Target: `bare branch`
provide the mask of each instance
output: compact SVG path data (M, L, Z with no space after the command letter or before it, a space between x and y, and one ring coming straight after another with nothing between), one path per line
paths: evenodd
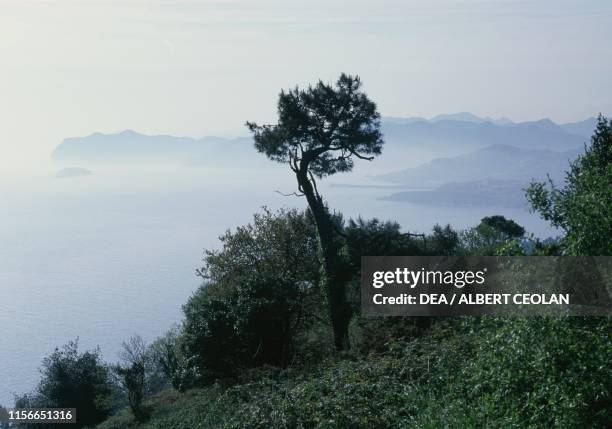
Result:
M274 191L279 194L287 197L292 196L300 197L304 196L304 193L293 192L291 193L285 194L287 193L283 193L277 190Z
M405 235L417 237L424 238L426 237L426 235L422 233L414 233L406 232Z
M423 240L423 244L427 249L427 238L425 234L421 233L412 233L408 232L404 234L411 237L418 237L422 239Z

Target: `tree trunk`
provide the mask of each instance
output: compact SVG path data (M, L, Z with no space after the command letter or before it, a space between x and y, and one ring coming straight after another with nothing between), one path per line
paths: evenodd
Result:
M348 328L351 316L351 310L346 299L346 281L339 276L342 266L342 262L339 256L340 244L331 218L323 201L315 190L308 176L308 169L302 166L296 173L298 184L305 195L311 211L313 215L318 232L321 250L322 264L322 285L324 289L333 330L335 347L337 351L348 350L350 346Z

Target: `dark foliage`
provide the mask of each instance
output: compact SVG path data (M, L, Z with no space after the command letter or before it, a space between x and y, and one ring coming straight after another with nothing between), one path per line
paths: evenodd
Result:
M361 265L361 257L365 256L412 255L419 255L422 251L422 244L418 238L402 232L400 225L396 222L387 221L385 222L375 218L367 220L359 218L356 220L350 220L344 231L350 264L356 274L358 273Z
M321 81L305 90L297 88L280 93L277 107L278 117L278 124L259 126L255 123L247 122L248 128L254 133L256 149L272 160L288 164L295 170L300 170L300 162L305 162L308 171L320 178L340 172L350 171L354 164L353 158L363 158L381 153L383 143L380 131L380 116L376 109L376 105L361 91L361 82L358 77L342 74L334 86Z
M459 234L448 225L443 227L437 224L433 228L432 232L425 240L426 253L430 255L439 256L449 256L457 254L460 243Z
M147 348L140 336L133 336L129 341L122 344L123 349L120 355L122 362L114 366L114 370L119 377L121 384L127 395L128 403L134 415L138 421L144 421L147 416L147 411L143 404L147 388L148 364Z
M500 215L495 215L482 218L481 223L483 225L485 225L497 231L502 234L508 239L516 238L521 237L525 234L525 229L512 220Z
M144 363L140 362L134 362L128 367L117 366L115 370L121 379L123 387L126 389L127 393L129 406L137 420L144 421L147 415L145 408L143 406L145 378L145 370Z
M61 348L57 348L54 352L43 360L41 371L41 379L37 389L34 393L17 398L15 408L77 408L77 422L75 427L79 428L92 426L104 420L110 415L114 391L114 387L111 381L109 369L102 363L99 350L78 352L78 343L74 341L67 344ZM44 425L38 425L32 426L41 429Z
M204 266L198 273L207 280L184 307L185 316L183 341L186 352L203 375L233 374L240 368L267 364L285 366L290 363L296 349L294 340L299 330L311 321L311 316L318 308L317 285L319 275L316 253L316 238L313 226L306 214L291 210L282 211L275 215L268 211L256 216L253 223L239 228L234 232L227 232L221 239L224 247L219 251L206 253Z
M161 372L164 379L175 389L181 392L196 385L199 379L199 375L197 369L192 363L190 357L185 355L183 344L183 338L181 330L177 326L157 339L150 345L149 350L150 359L156 369L155 373ZM157 394L158 389L150 391ZM161 379L161 376L155 378ZM159 386L160 382L155 384Z

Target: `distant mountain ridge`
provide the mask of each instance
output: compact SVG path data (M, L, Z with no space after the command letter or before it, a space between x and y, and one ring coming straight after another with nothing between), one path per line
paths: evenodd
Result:
M460 113L448 114L441 114L429 119L421 117L386 117L382 119L389 122L404 123L412 123L420 121L435 123L442 121L454 121L480 123L489 122L497 125L512 124L513 122L509 119L504 117L500 118L479 117L469 112L458 112Z
M469 112L460 112L451 114L441 114L428 119L421 117L383 117L383 123L396 124L396 125L405 124L412 124L416 122L426 122L432 124L438 123L443 121L460 122L465 122L478 124L489 123L500 126L519 126L523 127L532 125L554 129L558 127L568 133L586 137L590 137L596 125L596 117L590 117L581 121L558 124L547 118L531 121L515 122L505 117L498 118L480 117Z
M88 164L94 164L159 163L175 163L191 165L199 165L238 164L260 158L254 150L250 138L228 139L210 136L199 139L166 135L156 135L152 136L141 134L131 130L126 130L115 134L108 134L96 133L83 137L67 138L52 152L52 159L59 162L80 162Z
M388 195L385 200L420 204L454 206L480 206L525 208L525 189L531 180L543 181L549 177L558 184L563 180L570 163L582 152L583 147L560 152L544 149L527 149L504 145L491 145L468 153L452 157L438 158L418 166L377 176L373 179L410 189Z
M424 146L446 150L459 147L466 150L487 146L500 144L530 149L546 149L560 151L578 147L587 142L595 126L595 119L591 118L578 123L565 124L559 125L548 119L529 122L500 124L487 121L458 120L440 119L434 121L430 120L410 119L403 120L382 118L382 127L385 139L390 146L399 145L411 147L418 146Z
M559 125L548 119L538 121L515 123L505 118L480 118L468 112L446 115L439 115L429 120L421 118L382 118L382 129L386 143L383 153L383 160L401 160L411 158L413 148L426 149L435 152L453 154L462 153L493 145L513 146L526 149L542 149L562 151L583 146L594 127L595 119L591 118L579 122ZM220 166L261 165L266 159L254 150L250 136L231 139L210 136L201 138L179 137L167 135L146 135L130 130L112 134L95 133L84 137L66 138L51 154L55 161L65 164L87 165L105 163L176 163L190 165L213 165Z
M569 166L569 162L577 157L583 148L577 148L566 151L560 152L543 149L526 149L503 145L491 145L462 155L446 158L438 158L419 166L378 176L377 180L398 184L412 188L432 188L448 183L455 183L477 181L487 179L514 181L525 184L532 179L541 180L546 178L548 173L555 180L561 180Z
M597 122L597 118L591 117L581 121L563 124L559 125L567 132L571 134L579 135L585 137L589 139L596 127Z

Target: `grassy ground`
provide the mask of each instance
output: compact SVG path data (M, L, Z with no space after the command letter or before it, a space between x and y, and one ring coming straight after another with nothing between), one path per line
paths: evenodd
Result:
M543 319L470 321L460 328L436 328L429 335L408 343L389 343L383 354L329 360L309 370L281 370L270 368L249 372L241 382L228 386L215 385L182 393L166 391L150 400L151 417L147 423L136 425L129 412L122 412L101 425L99 429L138 428L312 428L343 428L538 427L610 427L612 403L611 399L612 371L609 367L612 350L609 320L592 321Z

